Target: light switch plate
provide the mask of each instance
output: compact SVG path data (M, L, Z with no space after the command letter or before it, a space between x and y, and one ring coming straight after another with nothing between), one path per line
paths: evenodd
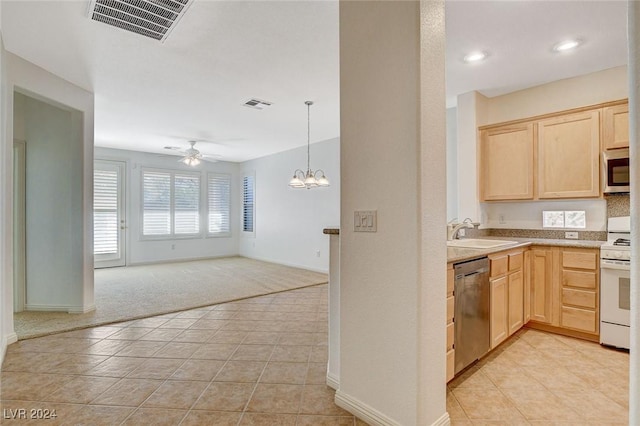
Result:
M368 211L354 211L354 232L377 232L377 210L372 210Z
M565 232L565 239L578 239L578 232Z

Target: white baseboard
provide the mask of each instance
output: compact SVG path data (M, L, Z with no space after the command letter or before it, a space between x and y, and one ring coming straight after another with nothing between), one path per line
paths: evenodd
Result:
M80 309L78 308L70 308L67 313L74 314L81 314L91 312L96 310L96 308L95 304L92 304L87 306Z
M18 341L18 337L16 333L14 332L7 335L6 340L6 342L7 346Z
M290 267L326 274L330 273L327 269L323 269L315 268L310 267L293 263L279 261L272 259L264 258L256 256L240 255L241 257L245 257L250 259L257 260L265 262L277 264Z
M333 374L329 373L327 373L326 380L326 385L337 391L339 389L339 385L340 381L339 382L339 377Z
M57 312L62 312L71 313L75 314L88 312L95 309L95 305L92 305L86 308L82 306L65 306L55 305L33 304L26 304L24 308L27 311L34 311Z
M380 426L400 426L400 424L381 413L375 409L345 394L337 389L335 397L335 404L348 411L371 425ZM450 418L448 412L446 412L430 426L450 426ZM327 382L329 380L327 376Z
M4 337L0 343L1 344L0 353L0 366L3 363L6 353L7 346L18 341L17 333L13 332Z
M432 426L448 426L451 424L450 417L448 412L445 412L441 417L432 424Z
M194 257L159 260L141 261L129 261L126 266L140 266L162 264L166 264L186 262L195 261L207 260L220 259L234 257L244 257L237 254L223 254L225 255L214 256ZM98 269L103 269L101 268L95 268Z
M399 423L381 413L375 409L349 396L339 390L336 391L335 400L336 405L348 411L371 425L378 426L401 426Z

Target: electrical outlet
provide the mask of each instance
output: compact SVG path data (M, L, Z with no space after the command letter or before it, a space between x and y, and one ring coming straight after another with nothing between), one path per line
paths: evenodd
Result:
M500 214L499 217L499 224L506 224L506 222L504 214Z
M318 250L316 252L316 257L320 257L321 256L321 252L322 251Z
M578 232L565 232L565 239L578 239Z
M175 244L171 244L171 249L174 250L175 250L176 245Z

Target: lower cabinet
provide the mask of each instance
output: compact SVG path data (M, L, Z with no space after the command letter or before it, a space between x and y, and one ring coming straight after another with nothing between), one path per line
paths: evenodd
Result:
M519 249L514 251L498 253L489 257L491 267L490 272L491 299L490 310L491 340L491 349L495 348L524 325L525 321L524 293L525 289L523 272L526 268L527 263L523 249Z
M525 325L549 331L597 341L599 330L599 249L589 248L574 248L550 246L534 246L529 249L514 249L489 255L490 267L490 329L491 349L495 348ZM454 344L454 272L452 264L448 264L447 271L446 378L448 383L454 376L455 349Z
M454 340L454 272L452 264L447 264L447 305L446 346L446 381L449 382L454 376L455 357Z
M511 335L523 327L524 323L524 282L522 269L509 275L508 278L508 335Z
M495 348L507 338L509 334L508 317L508 279L505 275L504 277L490 280L491 290L491 299L490 314L491 324L490 328L491 332L491 349Z
M590 248L548 247L539 246L532 248L531 287L531 325L545 330L558 332L596 340L599 334L599 250Z

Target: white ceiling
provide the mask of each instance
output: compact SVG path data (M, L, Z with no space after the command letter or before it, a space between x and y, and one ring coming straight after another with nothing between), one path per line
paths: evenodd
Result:
M88 1L2 1L2 31L6 49L80 86L95 93L95 139L98 146L164 153L164 145L188 147L188 139L204 140L197 148L228 161L244 161L306 144L306 99L316 101L311 110L311 142L339 137L338 3L333 1L195 1L164 44L87 19ZM493 96L552 81L626 64L626 2L622 1L447 1L447 105L454 105L456 95L473 90ZM557 55L550 48L560 39L579 36L586 42L571 54ZM461 59L469 50L486 49L491 56L481 64L465 65ZM241 105L251 97L273 102L273 107L259 111Z

